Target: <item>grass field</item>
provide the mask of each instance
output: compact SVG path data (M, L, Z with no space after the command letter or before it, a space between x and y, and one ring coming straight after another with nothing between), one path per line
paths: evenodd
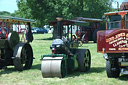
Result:
M106 62L102 56L102 54L101 53L97 53L97 45L94 43L85 44L80 48L86 48L90 49L91 53L92 60L91 61L91 68L89 72L87 73L85 73L75 72L69 75L65 78L43 78L41 74L40 65L41 67L41 60L40 62L41 55L45 54L49 54L51 53L50 48L49 48L52 41L50 39L52 35L50 34L35 34L34 36L34 40L31 44L33 49L35 59L34 60L32 68L29 70L25 70L21 72L15 70L13 66L9 66L7 67L9 68L0 70L0 85L128 85L128 75L122 75L118 78L108 78L106 74L105 65Z

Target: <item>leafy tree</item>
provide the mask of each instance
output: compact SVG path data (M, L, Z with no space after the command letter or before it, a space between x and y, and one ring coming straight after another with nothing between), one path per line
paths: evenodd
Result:
M6 11L2 11L1 10L0 15L4 15L9 16L11 15L11 13Z
M104 13L111 10L111 2L112 4L113 0L90 0L92 1L88 0L17 0L17 4L19 9L18 11L21 17L28 18L32 19L31 18L36 20L36 25L41 27L42 26L46 24L48 24L49 21L55 20L56 17L60 17L59 16L64 18L65 19L71 19L75 17L88 17L97 18L101 18Z
M1 10L0 15L8 16L19 17L21 16L19 14L18 11L13 12L15 13L11 13L6 11L2 11Z

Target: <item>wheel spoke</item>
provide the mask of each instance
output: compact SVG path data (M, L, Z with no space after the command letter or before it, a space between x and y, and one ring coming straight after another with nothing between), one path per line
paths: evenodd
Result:
M26 48L24 46L21 53L21 61L24 67L26 62L27 61L28 61L27 57L28 57Z
M86 62L85 67L88 67L90 65L87 63Z

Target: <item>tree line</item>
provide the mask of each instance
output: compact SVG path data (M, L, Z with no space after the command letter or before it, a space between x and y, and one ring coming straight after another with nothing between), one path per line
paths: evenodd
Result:
M16 0L18 8L18 10L14 12L16 13L10 14L13 16L19 16L23 18L25 18L34 19L36 22L35 26L41 27L46 24L48 24L49 21L52 21L56 19L56 17L63 17L65 19L71 19L76 17L80 17L95 18L99 18L101 19L104 13L107 12L111 11L112 9L112 2L115 0Z

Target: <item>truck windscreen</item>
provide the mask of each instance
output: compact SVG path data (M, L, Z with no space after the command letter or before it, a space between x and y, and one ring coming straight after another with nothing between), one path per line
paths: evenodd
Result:
M119 15L112 15L114 16L109 16L108 19L108 25L109 29L116 29L121 27L121 16Z

